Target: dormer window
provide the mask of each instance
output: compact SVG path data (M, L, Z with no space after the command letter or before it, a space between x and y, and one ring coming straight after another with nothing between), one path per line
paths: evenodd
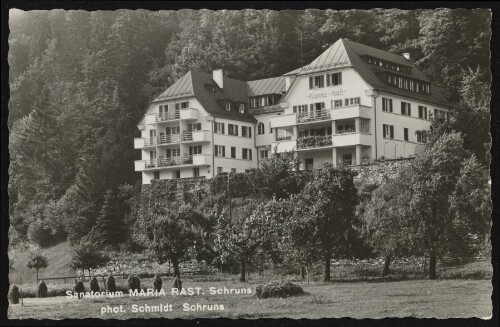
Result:
M239 113L242 113L242 115L245 111L245 106L244 104L240 104L239 107Z
M225 103L225 107L226 111L231 111L231 103L232 102L228 101L226 102Z
M215 85L211 84L205 84L205 87L210 91L214 93L215 93Z

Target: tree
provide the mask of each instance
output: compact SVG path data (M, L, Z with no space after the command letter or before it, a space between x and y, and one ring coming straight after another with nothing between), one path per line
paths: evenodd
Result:
M402 170L397 178L404 182L405 192L401 193L405 200L398 202L400 210L406 214L402 215L411 227L409 235L415 240L411 242L429 256L429 278L435 280L437 259L449 253L456 253L460 249L474 249L474 243L481 242L489 224L490 203L489 196L488 175L471 153L463 148L463 140L460 134L452 132L439 135L432 135L422 154L418 156L410 165ZM453 247L459 239L462 244L459 249Z
M38 273L39 269L47 268L48 264L48 260L45 256L40 253L35 252L31 254L30 258L26 266L30 269L35 269L36 271L36 277L38 283Z
M93 229L92 234L95 243L106 245L112 245L118 250L118 244L124 241L123 237L125 232L122 210L114 191L109 189L106 193L100 215L97 219L96 225Z
M349 169L342 166L337 168L327 162L324 167L314 172L312 180L307 183L302 192L291 200L294 206L292 221L288 227L291 234L289 238L292 242L291 246L302 257L309 255L314 258L321 257L325 264L324 277L325 282L330 280L330 264L332 257L339 257L350 254L352 250L349 245L354 239L355 233L354 226L359 224L356 220L355 210L358 203L358 194L353 182L354 173Z
M94 243L87 239L84 239L78 244L74 247L71 261L69 265L74 269L82 269L83 275L87 269L90 277L91 269L93 269L101 267L108 263L110 259L107 255L103 254Z
M271 222L265 212L262 201L250 198L241 198L233 202L234 206L229 216L229 210L224 210L218 218L217 224L215 230L215 236L216 240L215 244L216 250L224 261L233 258L240 262L240 281L245 283L246 277L246 270L247 264L255 251L265 243L269 236L270 226Z

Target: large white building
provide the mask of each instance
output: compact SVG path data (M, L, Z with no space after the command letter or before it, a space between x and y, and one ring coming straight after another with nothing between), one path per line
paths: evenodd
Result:
M439 116L449 118L449 105L437 89L415 66L407 57L390 53L344 39L340 39L310 63L282 76L247 82L224 77L220 69L211 74L190 71L171 86L152 102L138 125L143 137L134 139L134 147L141 150L142 160L135 161L135 170L141 172L143 183L148 184L153 179L204 177L210 178L222 172L237 173L258 167L258 162L276 152L293 151L300 157L301 169L316 169L326 162L356 165L371 163L375 160L401 158L414 156L426 141L425 131L429 130L432 117Z

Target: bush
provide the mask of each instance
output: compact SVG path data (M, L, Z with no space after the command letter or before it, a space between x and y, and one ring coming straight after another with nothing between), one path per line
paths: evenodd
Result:
M90 284L90 290L94 292L99 292L100 290L100 289L98 281L95 276L91 279Z
M77 293L79 299L83 297L83 296L80 295L80 293L85 293L85 287L82 281L79 281L75 280L74 293Z
M106 281L106 288L108 292L116 292L116 285L114 277L111 275L109 275Z
M160 276L159 275L155 275L155 278L153 282L154 289L157 291L160 291L162 287L162 280Z
M134 290L140 290L140 281L139 277L138 277L134 275L130 275L128 279L128 283L129 289Z
M16 285L13 285L9 293L8 297L11 303L14 304L18 304L21 295L19 289Z
M47 297L48 295L48 291L47 286L44 281L40 281L38 285L37 292L37 297L42 298Z
M264 284L258 285L256 288L256 294L258 298L284 298L292 296L296 296L304 294L303 289L298 285L294 284L290 282L279 282L273 281L275 282L271 282Z

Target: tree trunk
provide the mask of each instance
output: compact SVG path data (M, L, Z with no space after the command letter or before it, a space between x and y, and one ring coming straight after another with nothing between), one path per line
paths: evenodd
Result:
M38 270L37 268L36 271L36 277L37 285L39 280Z
M179 263L177 259L173 259L172 262L174 273L174 277L180 277L180 274Z
M307 278L307 283L309 286L309 281L310 280L309 276L310 278L309 269L307 266L305 267Z
M433 252L432 251L430 255L429 266L429 279L433 280L436 279L436 265L437 257L435 253Z
M324 280L326 282L330 281L330 270L331 258L331 254L326 254L324 258L325 261Z
M304 275L306 275L305 268L303 265L300 265L300 271L301 279L304 280L305 280L306 276Z
M240 282L245 282L246 266L246 262L244 257L242 257L241 260L241 265L240 278Z
M382 276L384 277L388 275L390 272L390 264L392 257L393 256L389 255L385 257L384 267L382 272Z

